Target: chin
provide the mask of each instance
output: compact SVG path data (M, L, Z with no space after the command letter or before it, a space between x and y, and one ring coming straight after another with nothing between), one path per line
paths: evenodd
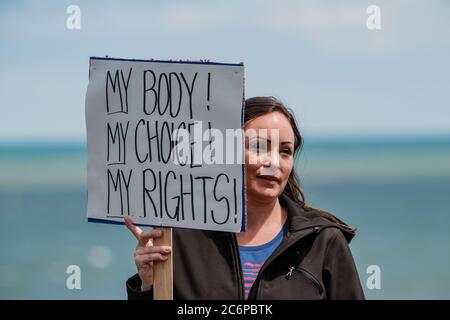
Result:
M267 188L261 189L263 188L259 188L255 190L251 190L251 192L249 192L250 195L254 197L262 200L264 198L269 200L270 199L278 198L281 192L279 192L278 188L274 189L275 188Z

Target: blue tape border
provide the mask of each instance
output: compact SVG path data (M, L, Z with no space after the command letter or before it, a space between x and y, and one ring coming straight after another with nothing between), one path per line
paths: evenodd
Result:
M201 64L214 65L231 66L244 67L244 65L239 63L240 64L214 62L192 61L179 61L157 60L135 59L118 58L102 57L90 57L90 60L107 60L118 61L139 62L144 62L163 63L167 63L188 64Z
M107 224L118 225L125 225L125 222L116 221L112 220L101 219L97 218L87 218L88 222L95 223ZM163 226L156 225L142 224L132 223L136 226L147 227L151 227L156 228L161 227Z
M241 232L245 232L246 230L246 193L245 178L246 180L245 173L245 134L244 132L243 148L242 152L243 156L242 171L242 191L243 195L242 212L242 217ZM241 126L243 129L244 123L244 115L245 109L244 111L245 105L245 97L242 102L241 113Z

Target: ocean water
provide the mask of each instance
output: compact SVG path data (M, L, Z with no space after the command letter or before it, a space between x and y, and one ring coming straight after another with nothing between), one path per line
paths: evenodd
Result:
M368 299L450 299L450 139L437 139L381 140L307 141L297 164L308 203L332 212L350 225L358 228L358 234L350 245L355 259L360 277ZM86 149L84 145L0 145L0 299L125 299L125 280L135 272L133 257L135 241L124 226L93 224L86 222ZM71 265L78 265L81 271L81 289L70 290L66 288L67 268ZM381 269L381 289L370 289L366 286L367 268L375 264Z

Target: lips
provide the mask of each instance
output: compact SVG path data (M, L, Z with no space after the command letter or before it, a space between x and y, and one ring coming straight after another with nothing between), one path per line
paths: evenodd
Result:
M278 182L281 180L275 176L267 175L261 175L259 176L258 177L258 178L270 181Z

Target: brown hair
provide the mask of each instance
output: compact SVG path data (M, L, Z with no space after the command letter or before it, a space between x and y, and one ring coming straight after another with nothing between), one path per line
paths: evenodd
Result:
M244 125L250 121L260 116L277 111L286 116L292 127L294 134L294 160L300 153L304 142L299 130L293 111L276 98L271 96L269 97L255 97L245 100L244 117ZM315 210L323 217L335 223L353 235L355 234L356 229L351 228L339 219L330 213L325 211L307 206L305 202L305 197L300 185L300 181L296 173L295 167L294 165L283 193L285 194L292 200L298 204L304 209L308 211Z

